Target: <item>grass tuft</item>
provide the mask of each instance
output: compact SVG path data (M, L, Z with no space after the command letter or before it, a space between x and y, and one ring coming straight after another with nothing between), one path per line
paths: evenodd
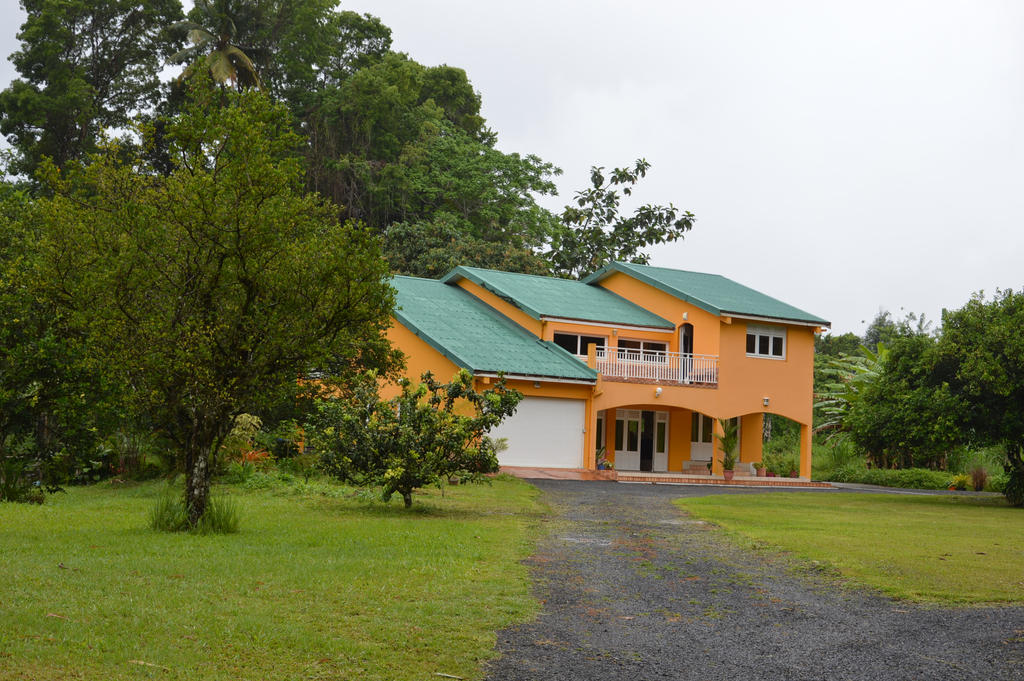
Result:
M149 512L149 526L153 531L168 532L190 531L196 534L230 534L238 532L240 524L237 504L233 498L219 495L211 495L204 513L195 527L189 526L186 508L180 492L169 486L165 492L156 500Z

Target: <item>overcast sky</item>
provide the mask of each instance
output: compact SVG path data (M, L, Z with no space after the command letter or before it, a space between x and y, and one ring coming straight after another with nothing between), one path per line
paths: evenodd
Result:
M343 3L342 8L375 14L394 30L395 48L428 65L444 63L464 68L483 97L484 113L504 150L536 154L564 169L557 208L586 183L590 165L623 165L643 156L654 166L637 195L640 202L673 203L696 214L698 223L684 241L654 248L653 265L720 273L832 321L834 332L861 331L881 306L898 314L921 311L936 321L942 308L959 308L974 291L1022 287L1024 260L1024 3L994 0L830 3L815 1L590 2L369 0ZM0 52L15 50L20 13L6 0L0 12ZM0 79L5 84L15 73L5 62Z

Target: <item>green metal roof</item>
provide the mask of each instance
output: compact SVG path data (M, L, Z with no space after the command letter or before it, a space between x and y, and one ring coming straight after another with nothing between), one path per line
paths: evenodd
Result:
M397 308L395 314L398 321L457 365L476 373L504 372L510 375L595 381L598 373L552 342L541 340L459 287L446 284L441 281L396 275L391 282L397 293Z
M608 290L595 286L589 286L581 281L460 266L454 269L442 278L442 282L453 282L461 277L468 279L515 306L534 318L551 317L593 322L671 329L676 328L671 322Z
M813 315L720 275L701 273L620 262L613 262L582 280L587 284L596 284L614 272L622 272L676 297L717 315L745 315L780 320L829 325L827 320Z

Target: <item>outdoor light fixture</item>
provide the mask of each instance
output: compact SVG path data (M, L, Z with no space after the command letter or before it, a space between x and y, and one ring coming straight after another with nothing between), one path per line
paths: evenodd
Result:
M660 397L663 392L663 388L662 387L658 387L655 391L655 397Z
M682 316L682 319L685 321L689 320L688 319L688 312L684 312Z
M769 396L768 398L767 396L763 398L763 406L767 407L768 406L770 401Z
M539 388L541 387L541 383L539 381L535 381L533 385L534 388ZM767 400L766 403L767 405Z

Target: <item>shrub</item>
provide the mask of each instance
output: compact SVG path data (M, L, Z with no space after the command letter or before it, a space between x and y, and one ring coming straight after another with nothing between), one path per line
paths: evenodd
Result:
M188 525L185 506L180 493L169 487L167 491L159 497L149 512L149 527L155 531L172 532L184 531Z
M224 480L230 484L244 484L256 474L256 467L251 461L229 461Z
M949 477L947 473L919 468L897 469L869 469L860 464L852 463L835 469L827 479L837 482L868 484L891 487L917 489L946 489L949 484Z
M971 477L966 474L961 473L953 476L948 482L948 486L962 491L967 489L967 488L971 483Z
M797 455L793 453L767 452L763 454L762 461L766 469L771 472L783 477L787 476L794 470L799 470L799 459Z
M1006 487L1009 481L1009 475L1005 473L997 473L989 476L985 491L995 492L1000 494L1004 493Z
M234 500L228 497L210 496L205 511L193 528L189 526L186 508L180 491L168 486L167 490L156 502L149 512L149 527L155 531L172 532L189 531L198 534L225 534L238 532L239 527L239 515Z
M972 484L974 491L981 491L985 489L988 478L988 473L986 469L983 465L976 465L971 469L970 473Z
M240 521L236 503L231 497L221 496L211 496L204 512L193 531L198 534L229 534L238 532Z

